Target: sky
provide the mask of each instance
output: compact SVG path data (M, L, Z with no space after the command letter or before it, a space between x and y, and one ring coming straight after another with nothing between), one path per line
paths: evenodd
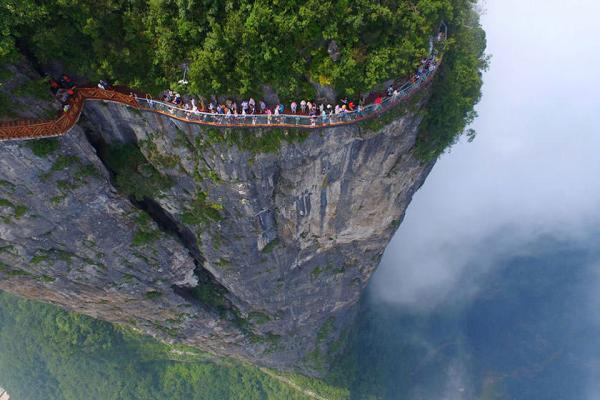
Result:
M415 196L403 223L390 244L372 283L374 290L382 300L425 310L439 303L468 276L482 273L508 250L528 251L524 244L544 234L573 238L586 235L589 229L599 226L600 184L600 130L594 117L600 109L600 74L596 73L600 58L600 43L595 32L599 32L600 1L594 0L490 0L481 5L483 10L482 23L487 33L488 53L492 56L490 69L485 73L482 102L476 107L479 115L473 126L479 134L473 143L461 142L441 157L423 187ZM509 232L503 243L487 243L500 232ZM466 265L476 257L480 260L477 271L466 271Z

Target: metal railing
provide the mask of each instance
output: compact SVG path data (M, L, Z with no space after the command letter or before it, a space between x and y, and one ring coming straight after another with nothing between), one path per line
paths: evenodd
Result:
M429 81L436 71L437 67L425 71L414 81L407 82L397 89L397 94L383 98L380 104L370 104L358 110L335 113L329 113L325 115L287 114L224 114L195 111L183 108L174 104L152 99L137 97L135 99L142 110L153 111L187 122L213 126L250 128L255 127L295 127L307 129L329 126L345 125L376 117L408 98Z

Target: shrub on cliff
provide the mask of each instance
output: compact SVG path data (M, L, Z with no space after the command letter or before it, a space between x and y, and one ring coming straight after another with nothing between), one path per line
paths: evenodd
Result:
M162 191L167 190L172 184L170 178L162 174L151 165L140 151L134 144L110 145L105 151L107 165L114 175L114 181L115 187L123 193L134 198L139 201L149 198L155 198L160 195Z
M481 96L482 78L482 71L486 69L488 60L485 54L486 43L485 34L479 23L479 15L471 8L460 9L450 27L450 38L448 42L448 50L445 54L443 62L434 82L431 98L428 102L424 119L421 125L417 143L416 153L422 160L429 161L436 159L464 133L472 140L476 133L471 129L464 131L477 115L474 108Z

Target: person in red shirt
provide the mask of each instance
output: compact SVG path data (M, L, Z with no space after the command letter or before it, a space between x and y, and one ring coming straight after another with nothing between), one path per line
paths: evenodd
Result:
M375 100L374 103L376 106L376 110L380 110L382 107L382 98L379 94L378 96Z
M50 80L50 84L51 92L55 95L57 94L60 87L59 83L54 79L52 77Z

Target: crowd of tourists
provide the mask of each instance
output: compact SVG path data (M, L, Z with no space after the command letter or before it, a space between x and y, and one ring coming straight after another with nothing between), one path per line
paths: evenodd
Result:
M256 100L252 97L239 101L229 99L219 102L213 97L211 101L197 100L193 97L183 96L171 90L165 90L162 95L161 101L170 105L166 110L173 113L182 110L187 118L191 118L202 113L207 114L214 114L212 119L225 123L229 121L250 118L250 121L256 122L256 116L261 115L269 123L280 120L282 116L306 116L311 118L313 125L320 118L324 121L343 121L351 112L360 116L365 108L365 99L355 102L346 98L341 99L339 103L334 105L327 102L319 102L307 100L292 101L288 104L281 103L269 105L263 100ZM406 82L401 85L389 85L385 91L369 96L375 110L382 108L386 98L392 100L400 96ZM414 84L426 78L428 74L437 68L438 61L434 55L422 60L416 72L411 77L409 82ZM160 103L154 102L148 94L146 101L152 107L158 107Z
M68 111L69 107L69 100L74 94L74 92L77 87L77 85L70 76L66 74L62 74L59 79L50 78L50 88L53 95L61 104L64 112Z
M388 86L385 92L375 93L357 102L343 97L338 104L306 100L292 101L287 105L282 103L269 105L263 100L256 100L252 97L239 101L229 99L219 102L213 97L212 101L197 100L193 97L181 95L171 90L164 91L161 98L163 107L167 103L167 111L174 113L178 111L183 112L186 117L192 119L201 115L213 114L212 119L224 123L230 120L245 121L248 116L252 122L256 123L256 116L261 115L267 123L282 121L283 116L309 117L313 126L320 118L323 123L328 122L343 121L351 115L360 116L366 107L371 107L376 111L383 108L383 104L387 99L392 100L400 96L406 83L400 86L392 84ZM68 111L70 98L73 94L78 85L66 74L62 74L59 79L50 78L50 84L53 95L62 103L64 112ZM426 78L428 74L437 68L438 61L434 55L422 60L416 72L411 76L409 83L414 84ZM98 84L98 88L105 90L112 89L111 85L102 79ZM148 94L145 99L150 107L158 107L161 103L154 101ZM365 100L372 101L371 105L365 106ZM132 96L142 100L132 92Z

